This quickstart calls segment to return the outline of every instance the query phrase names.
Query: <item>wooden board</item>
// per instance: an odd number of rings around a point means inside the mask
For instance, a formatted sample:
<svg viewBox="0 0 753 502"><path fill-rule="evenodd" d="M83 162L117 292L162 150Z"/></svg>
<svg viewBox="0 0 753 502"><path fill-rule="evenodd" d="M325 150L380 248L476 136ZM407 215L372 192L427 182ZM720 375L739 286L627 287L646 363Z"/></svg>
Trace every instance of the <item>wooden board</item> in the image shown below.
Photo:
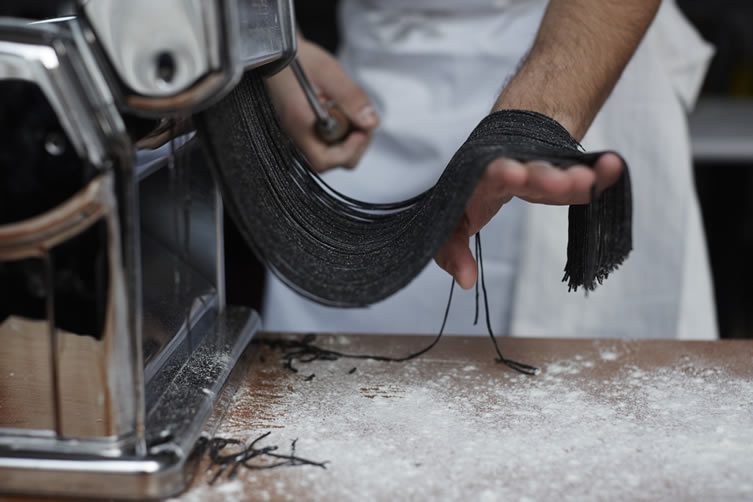
<svg viewBox="0 0 753 502"><path fill-rule="evenodd" d="M216 435L249 441L271 431L259 446L275 445L284 453L297 438L297 455L314 461L328 461L326 469L310 466L286 466L271 470L238 469L235 479L229 479L226 471L210 486L218 470L204 464L191 489L178 499L184 502L220 500L503 500L578 499L666 500L753 499L753 343L745 341L700 342L521 339L502 339L505 356L541 367L539 376L522 376L495 362L489 338L447 337L431 352L406 364L353 360L297 362L298 374L283 368L280 352L256 345L250 347L251 363L225 416L220 418ZM425 346L431 338L390 336L323 336L315 344L345 352L403 355Z"/></svg>

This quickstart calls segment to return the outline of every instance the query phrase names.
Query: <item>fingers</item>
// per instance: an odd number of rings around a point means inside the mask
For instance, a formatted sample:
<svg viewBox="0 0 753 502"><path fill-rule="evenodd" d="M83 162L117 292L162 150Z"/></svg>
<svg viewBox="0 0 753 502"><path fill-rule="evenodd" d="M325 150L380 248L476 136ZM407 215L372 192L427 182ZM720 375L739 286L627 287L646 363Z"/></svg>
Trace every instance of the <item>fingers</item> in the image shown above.
<svg viewBox="0 0 753 502"><path fill-rule="evenodd" d="M501 158L494 161L489 165L483 179L484 183L501 192L513 192L521 190L526 185L528 178L528 169L523 163L510 159Z"/></svg>
<svg viewBox="0 0 753 502"><path fill-rule="evenodd" d="M353 131L343 142L332 145L328 145L323 143L313 136L309 135L304 138L299 142L299 146L313 167L318 172L323 172L334 167L342 167L350 169L355 168L369 144L370 136L362 131Z"/></svg>
<svg viewBox="0 0 753 502"><path fill-rule="evenodd" d="M584 204L589 202L593 185L596 181L597 177L594 171L586 166L573 166L565 170L555 167L548 163L540 162L529 163L529 177L526 187L525 199L534 202L558 205Z"/></svg>
<svg viewBox="0 0 753 502"><path fill-rule="evenodd" d="M375 109L364 91L350 79L344 78L337 81L337 90L329 90L329 94L340 107L356 128L366 131L371 131L379 125L379 118Z"/></svg>
<svg viewBox="0 0 753 502"><path fill-rule="evenodd" d="M325 65L327 70L322 69L320 73L327 77L317 79L322 95L331 100L335 101L356 128L368 132L377 127L379 123L379 118L366 92L348 76L340 65L334 60L326 60Z"/></svg>
<svg viewBox="0 0 753 502"><path fill-rule="evenodd" d="M594 167L594 172L596 173L597 179L596 187L598 192L600 192L617 182L621 175L624 165L623 161L620 156L614 153L609 152L600 156Z"/></svg>
<svg viewBox="0 0 753 502"><path fill-rule="evenodd" d="M619 155L608 153L600 157L593 168L583 165L577 165L562 169L544 161L531 161L524 163L509 159L497 159L490 164L483 180L494 187L498 194L518 197L530 202L557 205L585 204L590 201L593 187L596 186L597 191L602 191L616 182L622 173L623 163Z"/></svg>
<svg viewBox="0 0 753 502"><path fill-rule="evenodd" d="M469 243L468 220L464 217L449 239L441 248L435 258L436 263L453 277L460 286L465 289L470 289L475 283L477 279L477 271L476 262L470 250Z"/></svg>
<svg viewBox="0 0 753 502"><path fill-rule="evenodd" d="M315 130L315 116L297 80L288 67L267 81L269 92L282 126L308 160L314 170L321 172L338 167L355 168L371 141L374 129L378 124L379 120L366 94L344 71L332 56L313 44L302 42L299 52L299 58L323 101L334 100L355 128L343 141L335 144L328 144L320 139Z"/></svg>
<svg viewBox="0 0 753 502"><path fill-rule="evenodd" d="M345 71L336 59L316 45L309 43L302 43L299 50L300 58L323 101L334 101L352 124L354 130L340 143L329 145L323 142L308 129L305 137L300 136L294 139L309 160L315 170L322 172L335 167L355 168L371 141L374 129L379 125L379 118L367 94Z"/></svg>
<svg viewBox="0 0 753 502"><path fill-rule="evenodd" d="M515 193L525 186L528 175L526 166L517 161L506 159L501 159L491 164L480 181L477 185L466 206L466 217L468 224L467 235L471 236L481 229L499 210L502 206L510 200Z"/></svg>
<svg viewBox="0 0 753 502"><path fill-rule="evenodd" d="M529 168L529 176L526 186L527 190L524 198L532 202L562 205L586 204L591 201L593 188L599 193L615 183L620 178L624 164L621 158L613 153L606 153L599 158L594 166L579 165L571 166L566 169L561 169L545 162L530 162L526 164Z"/></svg>

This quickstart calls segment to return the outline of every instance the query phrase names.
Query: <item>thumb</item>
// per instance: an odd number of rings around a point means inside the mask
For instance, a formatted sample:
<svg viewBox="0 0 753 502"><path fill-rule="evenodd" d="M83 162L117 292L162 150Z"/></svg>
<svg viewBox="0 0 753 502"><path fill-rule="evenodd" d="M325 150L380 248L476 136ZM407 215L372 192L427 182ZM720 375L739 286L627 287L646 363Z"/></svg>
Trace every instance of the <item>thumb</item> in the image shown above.
<svg viewBox="0 0 753 502"><path fill-rule="evenodd" d="M460 223L448 240L440 249L435 258L436 263L443 269L455 278L456 282L464 289L469 289L474 285L477 279L477 271L476 262L471 252L469 244L468 224L465 216L463 221Z"/></svg>
<svg viewBox="0 0 753 502"><path fill-rule="evenodd" d="M336 71L322 83L322 90L327 97L335 101L353 124L358 128L367 131L374 129L379 123L379 118L374 107L365 91L348 76L338 65Z"/></svg>

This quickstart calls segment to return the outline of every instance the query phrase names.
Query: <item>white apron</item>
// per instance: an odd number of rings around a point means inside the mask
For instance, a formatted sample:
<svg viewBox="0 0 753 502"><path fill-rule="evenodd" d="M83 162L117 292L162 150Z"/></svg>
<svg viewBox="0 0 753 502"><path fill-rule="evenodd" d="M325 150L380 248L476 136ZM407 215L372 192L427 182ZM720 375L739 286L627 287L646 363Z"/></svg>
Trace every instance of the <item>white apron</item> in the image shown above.
<svg viewBox="0 0 753 502"><path fill-rule="evenodd" d="M582 293L568 293L562 278L567 240L567 208L535 206L514 199L482 232L486 276L493 327L497 333L530 336L696 338L717 337L705 246L692 179L685 111L693 103L711 51L684 22L673 3L665 3L632 62L583 142L587 149L611 148L620 151L630 162L635 200L634 229L635 250L623 267L586 299ZM367 90L383 119L372 144L355 172L337 171L326 174L327 181L340 191L368 201L391 201L410 197L432 185L468 134L486 114L534 39L546 2L534 0L404 0L344 0L340 14L343 39L340 61L357 82ZM410 285L387 300L365 309L336 309L320 306L295 294L269 273L262 315L266 329L292 331L435 334L441 324L451 278L432 262ZM483 323L472 326L476 293L456 288L446 333L485 334Z"/></svg>

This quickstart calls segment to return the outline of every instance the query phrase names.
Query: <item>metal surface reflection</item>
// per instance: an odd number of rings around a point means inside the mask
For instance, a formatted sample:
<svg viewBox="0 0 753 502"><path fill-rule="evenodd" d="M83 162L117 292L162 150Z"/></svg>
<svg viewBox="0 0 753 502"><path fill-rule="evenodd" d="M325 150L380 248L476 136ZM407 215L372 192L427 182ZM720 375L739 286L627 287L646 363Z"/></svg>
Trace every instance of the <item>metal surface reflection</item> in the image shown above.
<svg viewBox="0 0 753 502"><path fill-rule="evenodd" d="M231 88L245 68L274 63L284 65L294 49L290 1L215 0L210 2L136 2L124 11L119 1L81 0L77 15L30 24L26 20L0 19L0 345L0 492L144 499L170 496L187 483L190 453L242 352L259 326L259 316L250 309L225 306L222 199L191 132L190 116ZM179 11L171 19L180 24L175 39L138 36L167 9ZM133 146L131 136L142 139L145 119L125 114L133 112L161 119L157 136ZM242 46L238 10L242 3L251 31ZM116 24L124 29L116 33L109 29ZM179 135L174 124L183 124Z"/></svg>

